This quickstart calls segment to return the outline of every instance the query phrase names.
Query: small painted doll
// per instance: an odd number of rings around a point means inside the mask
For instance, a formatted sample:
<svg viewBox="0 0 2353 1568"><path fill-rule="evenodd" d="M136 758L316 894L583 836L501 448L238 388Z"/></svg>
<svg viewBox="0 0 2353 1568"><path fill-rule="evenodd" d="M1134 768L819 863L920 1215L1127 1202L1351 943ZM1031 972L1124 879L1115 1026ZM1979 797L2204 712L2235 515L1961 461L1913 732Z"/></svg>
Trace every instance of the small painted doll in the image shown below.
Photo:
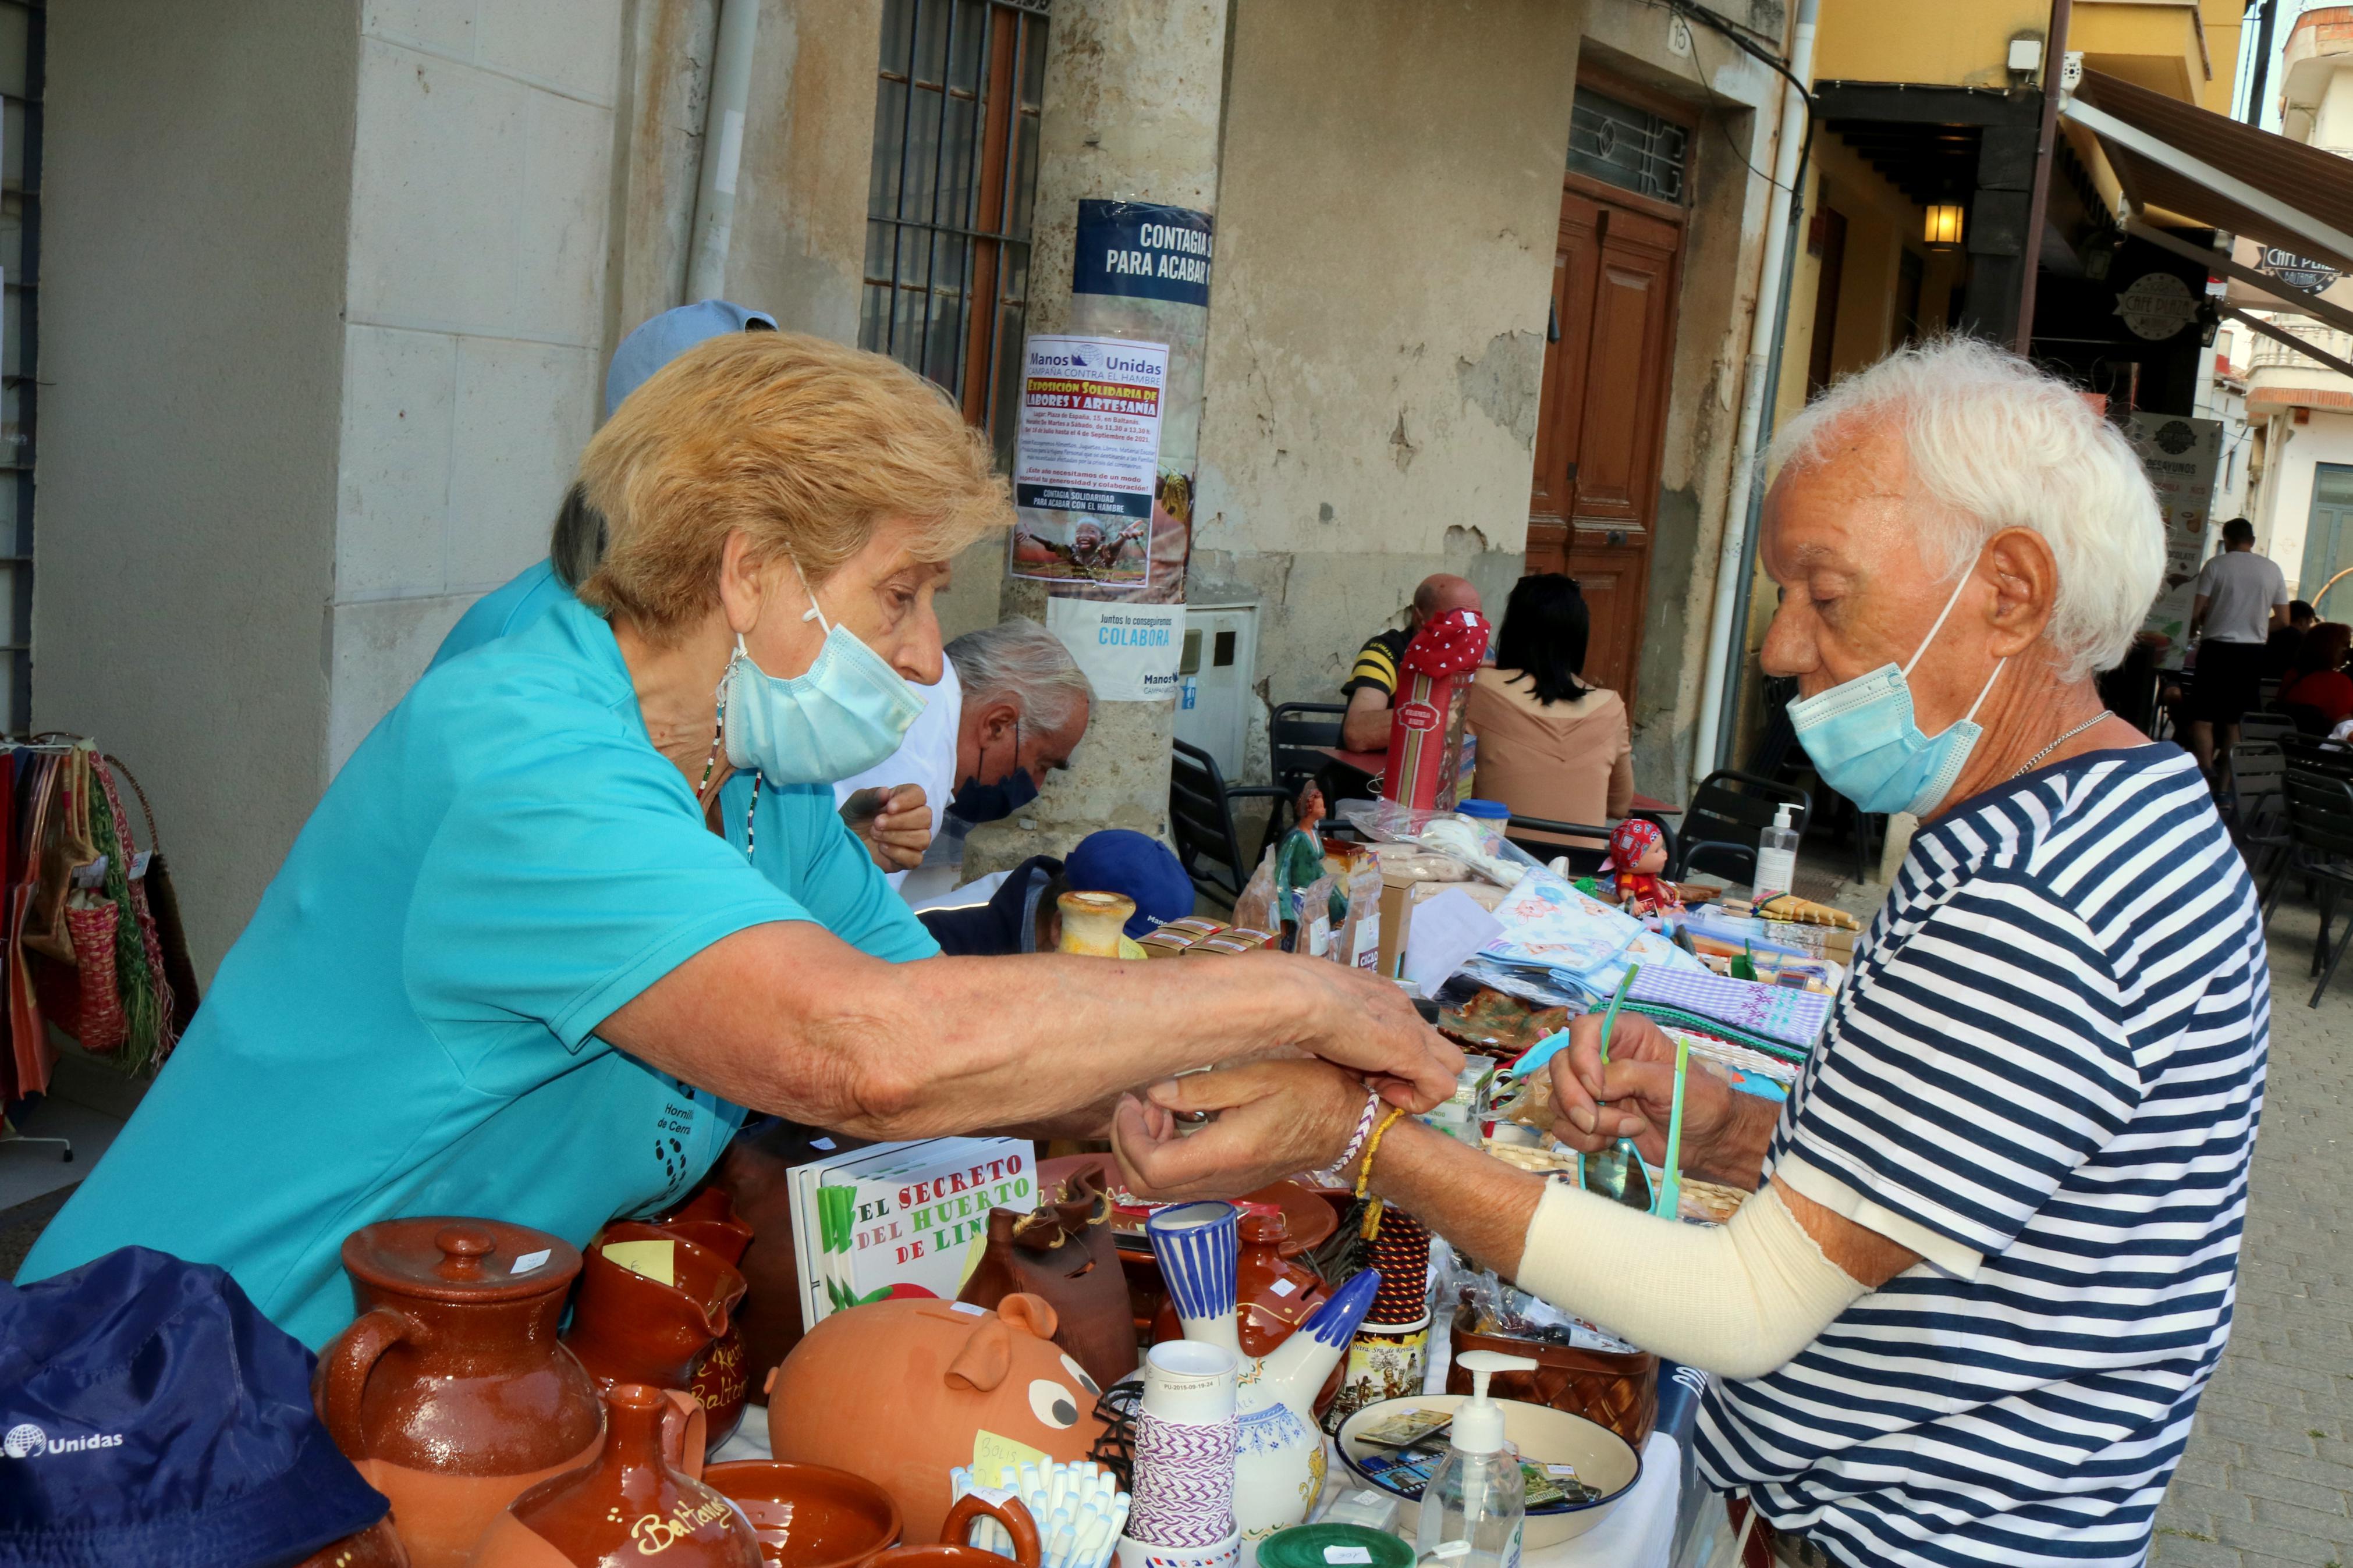
<svg viewBox="0 0 2353 1568"><path fill-rule="evenodd" d="M1614 873L1614 889L1624 911L1638 917L1683 906L1674 884L1662 878L1668 854L1660 826L1647 819L1630 817L1621 822L1610 836L1609 858L1602 869Z"/></svg>

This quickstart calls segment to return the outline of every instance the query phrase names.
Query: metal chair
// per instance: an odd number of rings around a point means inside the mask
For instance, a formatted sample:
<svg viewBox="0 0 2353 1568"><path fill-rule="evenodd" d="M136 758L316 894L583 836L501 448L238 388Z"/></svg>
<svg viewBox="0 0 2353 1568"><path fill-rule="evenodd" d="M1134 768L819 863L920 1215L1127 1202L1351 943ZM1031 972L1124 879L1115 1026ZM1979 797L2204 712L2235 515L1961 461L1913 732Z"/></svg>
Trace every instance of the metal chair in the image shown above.
<svg viewBox="0 0 2353 1568"><path fill-rule="evenodd" d="M1245 886L1253 866L1243 858L1231 807L1237 799L1264 798L1282 802L1290 795L1280 784L1234 785L1227 784L1210 753L1180 739L1173 742L1169 805L1170 826L1179 861L1199 890L1231 906Z"/></svg>
<svg viewBox="0 0 2353 1568"><path fill-rule="evenodd" d="M1793 825L1802 836L1811 811L1811 795L1802 788L1737 770L1719 770L1702 780L1685 810L1669 861L1669 875L1679 881L1698 867L1703 858L1738 866L1746 879L1754 880L1757 847L1761 830L1774 823L1778 805L1794 805Z"/></svg>
<svg viewBox="0 0 2353 1568"><path fill-rule="evenodd" d="M2250 712L2242 716L2239 728L2240 742L2278 742L2290 735L2299 732L2295 720L2284 712L2263 710Z"/></svg>
<svg viewBox="0 0 2353 1568"><path fill-rule="evenodd" d="M1316 748L1338 746L1345 706L1342 704L1301 702L1278 704L1271 710L1269 736L1271 775L1276 783L1290 789L1294 795L1303 784L1314 777L1331 761Z"/></svg>
<svg viewBox="0 0 2353 1568"><path fill-rule="evenodd" d="M2288 761L2279 743L2267 742L2241 742L2231 747L2224 757L2224 812L2226 823L2247 864L2251 877L2261 878L2266 867L2291 846L2284 822L2283 781Z"/></svg>
<svg viewBox="0 0 2353 1568"><path fill-rule="evenodd" d="M2290 847L2273 878L2263 901L2263 919L2266 930L2289 876L2302 876L2316 889L2321 921L2312 960L2312 970L2318 977L2307 1007L2316 1008L2348 947L2353 945L2353 916L2331 952L2330 931L2339 891L2353 889L2353 781L2336 773L2319 773L2291 765L2283 777L2283 802Z"/></svg>
<svg viewBox="0 0 2353 1568"><path fill-rule="evenodd" d="M1547 862L1557 857L1567 856L1573 876L1593 875L1608 855L1607 841L1612 830L1610 826L1574 823L1514 814L1506 820L1505 838L1540 861ZM1593 847L1569 845L1531 836L1535 833L1592 838L1601 842Z"/></svg>

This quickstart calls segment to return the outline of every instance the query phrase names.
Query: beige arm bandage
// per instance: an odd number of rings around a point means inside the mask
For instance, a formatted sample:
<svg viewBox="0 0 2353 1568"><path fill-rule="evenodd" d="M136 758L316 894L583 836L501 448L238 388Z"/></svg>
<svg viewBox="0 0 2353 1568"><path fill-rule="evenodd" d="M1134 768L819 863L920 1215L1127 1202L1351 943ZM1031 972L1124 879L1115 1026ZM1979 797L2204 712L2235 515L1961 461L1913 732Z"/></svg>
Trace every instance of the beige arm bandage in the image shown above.
<svg viewBox="0 0 2353 1568"><path fill-rule="evenodd" d="M1704 1227L1665 1221L1556 1181L1550 1182L1526 1232L1517 1284L1556 1306L1612 1330L1643 1348L1720 1376L1737 1379L1761 1377L1787 1363L1868 1289L1829 1260L1769 1185L1746 1203L1725 1226Z"/></svg>

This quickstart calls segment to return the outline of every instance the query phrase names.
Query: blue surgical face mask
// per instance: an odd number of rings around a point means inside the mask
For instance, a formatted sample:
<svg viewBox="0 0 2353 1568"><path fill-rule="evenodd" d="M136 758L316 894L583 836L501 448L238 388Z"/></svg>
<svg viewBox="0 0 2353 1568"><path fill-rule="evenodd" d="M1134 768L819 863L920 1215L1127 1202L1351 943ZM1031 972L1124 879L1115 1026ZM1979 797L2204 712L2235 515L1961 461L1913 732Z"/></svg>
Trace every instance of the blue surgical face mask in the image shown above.
<svg viewBox="0 0 2353 1568"><path fill-rule="evenodd" d="M949 809L962 820L975 825L1003 819L1035 799L1039 792L1029 769L1019 765L1019 721L1017 716L1014 732L1015 768L1005 779L994 784L981 784L976 773L969 776L955 791Z"/></svg>
<svg viewBox="0 0 2353 1568"><path fill-rule="evenodd" d="M1966 716L1932 739L1918 729L1907 679L1950 614L1971 577L1965 574L1911 661L1900 668L1892 662L1812 697L1791 701L1787 710L1797 737L1822 780L1864 812L1926 815L1934 810L1952 789L1982 731L1973 719L2007 661L2000 661Z"/></svg>
<svg viewBox="0 0 2353 1568"><path fill-rule="evenodd" d="M894 669L853 633L839 624L827 625L811 593L811 606L802 619L817 619L828 635L810 669L797 678L780 679L765 672L751 659L740 635L721 689L722 724L727 758L737 768L754 768L767 784L828 784L855 776L895 753L907 729L923 710L923 701Z"/></svg>

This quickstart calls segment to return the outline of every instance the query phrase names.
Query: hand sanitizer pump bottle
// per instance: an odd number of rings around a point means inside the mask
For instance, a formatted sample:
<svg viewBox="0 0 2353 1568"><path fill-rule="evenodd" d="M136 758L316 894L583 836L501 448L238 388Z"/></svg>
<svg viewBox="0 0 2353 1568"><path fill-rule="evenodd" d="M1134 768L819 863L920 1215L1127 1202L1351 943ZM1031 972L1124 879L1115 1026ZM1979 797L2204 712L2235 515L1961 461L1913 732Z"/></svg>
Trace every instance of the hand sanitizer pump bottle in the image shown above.
<svg viewBox="0 0 2353 1568"><path fill-rule="evenodd" d="M1464 1352L1458 1360L1473 1373L1474 1394L1456 1409L1451 1425L1449 1451L1421 1495L1416 1555L1427 1568L1520 1568L1525 1491L1517 1454L1505 1439L1503 1409L1488 1394L1489 1379L1495 1371L1532 1370L1538 1364L1532 1359L1483 1351Z"/></svg>
<svg viewBox="0 0 2353 1568"><path fill-rule="evenodd" d="M1756 857L1751 903L1761 904L1770 898L1793 891L1799 834L1791 822L1792 804L1784 802L1777 806L1774 824L1759 831L1759 842Z"/></svg>

